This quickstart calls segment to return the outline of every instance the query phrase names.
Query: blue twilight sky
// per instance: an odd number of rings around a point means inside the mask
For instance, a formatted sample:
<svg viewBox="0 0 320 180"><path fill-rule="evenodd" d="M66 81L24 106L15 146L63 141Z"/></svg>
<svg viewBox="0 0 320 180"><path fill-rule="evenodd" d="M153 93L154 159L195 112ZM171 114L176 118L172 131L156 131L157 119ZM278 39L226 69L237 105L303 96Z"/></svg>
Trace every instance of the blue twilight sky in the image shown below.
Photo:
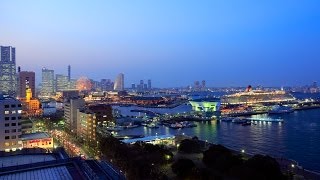
<svg viewBox="0 0 320 180"><path fill-rule="evenodd" d="M173 87L190 85L196 80L206 80L209 86L244 86L248 84L269 86L294 85L310 84L314 81L320 81L319 73L320 63L320 0L210 0L206 1L176 0L127 0L108 1L104 0L51 0L8 0L0 2L0 45L10 45L16 47L17 64L21 66L23 70L35 71L39 80L42 66L53 70L57 73L67 74L67 64L72 65L72 77L77 78L84 75L96 80L104 78L114 79L118 73L123 72L125 76L125 84L137 83L141 79L152 79L153 86L162 87Z"/></svg>

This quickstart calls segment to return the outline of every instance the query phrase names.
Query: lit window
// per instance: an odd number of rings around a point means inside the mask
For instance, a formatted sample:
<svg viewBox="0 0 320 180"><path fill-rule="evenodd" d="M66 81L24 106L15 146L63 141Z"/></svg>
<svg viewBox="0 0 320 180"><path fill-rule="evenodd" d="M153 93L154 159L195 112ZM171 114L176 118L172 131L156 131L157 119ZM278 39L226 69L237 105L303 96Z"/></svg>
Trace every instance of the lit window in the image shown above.
<svg viewBox="0 0 320 180"><path fill-rule="evenodd" d="M14 110L13 109L12 114L16 114L16 111Z"/></svg>
<svg viewBox="0 0 320 180"><path fill-rule="evenodd" d="M18 110L18 114L21 114L22 112L22 110Z"/></svg>
<svg viewBox="0 0 320 180"><path fill-rule="evenodd" d="M6 147L11 145L9 144L11 143L6 142L5 145Z"/></svg>
<svg viewBox="0 0 320 180"><path fill-rule="evenodd" d="M9 114L9 111L6 111L3 113L8 114Z"/></svg>

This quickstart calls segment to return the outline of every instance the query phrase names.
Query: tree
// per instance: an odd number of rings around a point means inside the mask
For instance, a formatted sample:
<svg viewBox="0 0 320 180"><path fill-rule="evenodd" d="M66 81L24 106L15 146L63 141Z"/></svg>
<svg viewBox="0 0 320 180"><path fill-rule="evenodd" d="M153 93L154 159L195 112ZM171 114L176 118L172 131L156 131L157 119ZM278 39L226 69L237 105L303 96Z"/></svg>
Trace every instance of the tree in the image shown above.
<svg viewBox="0 0 320 180"><path fill-rule="evenodd" d="M177 160L177 161L173 163L171 167L173 172L179 177L186 177L190 175L191 173L192 175L192 171L195 167L195 165L192 160L188 159L181 159Z"/></svg>
<svg viewBox="0 0 320 180"><path fill-rule="evenodd" d="M221 145L212 145L208 150L204 152L203 159L204 164L208 167L222 173L226 173L232 168L236 166L241 166L243 162L239 156L234 156L230 150Z"/></svg>
<svg viewBox="0 0 320 180"><path fill-rule="evenodd" d="M258 179L284 179L284 177L282 173L279 165L277 161L273 158L269 156L257 155L256 155L251 158L245 163L245 166L251 169L252 174L250 175L254 176Z"/></svg>
<svg viewBox="0 0 320 180"><path fill-rule="evenodd" d="M201 147L198 141L196 140L189 139L185 139L181 141L180 145L178 150L181 152L188 153L197 153L201 152Z"/></svg>

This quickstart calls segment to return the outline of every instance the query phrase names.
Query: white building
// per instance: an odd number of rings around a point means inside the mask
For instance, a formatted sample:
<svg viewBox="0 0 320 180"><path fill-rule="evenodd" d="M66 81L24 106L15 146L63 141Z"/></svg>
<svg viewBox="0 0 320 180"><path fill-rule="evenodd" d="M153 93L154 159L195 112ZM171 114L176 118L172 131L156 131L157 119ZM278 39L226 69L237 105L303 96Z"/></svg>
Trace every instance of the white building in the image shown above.
<svg viewBox="0 0 320 180"><path fill-rule="evenodd" d="M85 102L84 99L80 99L80 98L78 99L70 99L64 103L64 117L66 121L66 126L71 132L76 133L77 133L78 126L77 123L77 109L82 108L85 106Z"/></svg>
<svg viewBox="0 0 320 180"><path fill-rule="evenodd" d="M42 70L42 81L41 96L45 97L49 97L53 95L54 95L55 90L54 81L54 70L51 70L44 68Z"/></svg>
<svg viewBox="0 0 320 180"><path fill-rule="evenodd" d="M123 91L124 89L124 74L122 73L120 73L117 77L114 84L114 90L117 91Z"/></svg>
<svg viewBox="0 0 320 180"><path fill-rule="evenodd" d="M14 151L18 149L22 149L21 133L21 123L20 125L22 108L21 102L14 98L0 94L0 151Z"/></svg>

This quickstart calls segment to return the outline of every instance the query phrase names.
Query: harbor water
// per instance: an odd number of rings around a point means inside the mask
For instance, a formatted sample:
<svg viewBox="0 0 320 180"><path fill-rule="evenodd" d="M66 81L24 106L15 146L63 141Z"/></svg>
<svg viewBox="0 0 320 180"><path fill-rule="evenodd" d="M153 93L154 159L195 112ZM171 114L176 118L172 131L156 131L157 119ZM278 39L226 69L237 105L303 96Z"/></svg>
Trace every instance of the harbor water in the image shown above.
<svg viewBox="0 0 320 180"><path fill-rule="evenodd" d="M221 144L235 150L244 150L248 153L255 154L264 154L276 157L282 157L295 160L306 169L312 170L320 172L320 109L312 109L308 110L302 110L287 114L270 115L266 114L250 116L253 118L266 118L283 119L284 123L276 122L260 122L247 126L243 126L233 123L214 120L206 122L197 122L197 127L178 129L171 129L162 125L160 128L154 129L146 127L139 127L125 130L118 132L121 135L142 135L146 136L172 134L172 135L183 134L190 136L196 136L203 140L207 140L212 143ZM190 111L191 107L187 105L182 105L172 109L158 108L151 110L155 112L166 113L174 113ZM130 109L136 109L139 107L118 107L124 114L131 115Z"/></svg>

